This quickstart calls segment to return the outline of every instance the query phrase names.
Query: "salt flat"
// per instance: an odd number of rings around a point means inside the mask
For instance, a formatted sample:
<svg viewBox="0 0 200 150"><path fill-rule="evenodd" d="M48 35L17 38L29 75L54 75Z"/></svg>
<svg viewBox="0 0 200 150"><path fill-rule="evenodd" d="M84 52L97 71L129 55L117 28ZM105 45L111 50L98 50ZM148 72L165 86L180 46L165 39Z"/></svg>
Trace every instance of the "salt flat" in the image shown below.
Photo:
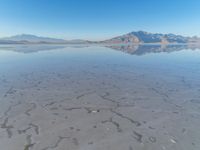
<svg viewBox="0 0 200 150"><path fill-rule="evenodd" d="M135 49L131 51L131 56L123 48L95 46L84 47L48 46L8 46L0 47L0 149L5 150L200 150L200 144L200 50L191 50L182 48L170 50L170 53L166 52L162 52L156 53L161 49L139 53Z"/></svg>

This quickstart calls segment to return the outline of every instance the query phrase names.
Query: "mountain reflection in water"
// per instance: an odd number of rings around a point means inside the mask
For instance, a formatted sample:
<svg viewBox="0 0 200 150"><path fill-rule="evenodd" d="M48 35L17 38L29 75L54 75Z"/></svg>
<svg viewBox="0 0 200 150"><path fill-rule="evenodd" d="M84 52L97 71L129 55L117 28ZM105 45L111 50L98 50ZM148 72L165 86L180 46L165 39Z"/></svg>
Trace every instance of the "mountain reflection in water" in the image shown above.
<svg viewBox="0 0 200 150"><path fill-rule="evenodd" d="M164 45L158 44L146 44L136 45L132 44L122 45L82 45L45 45L39 45L35 44L37 45L2 45L0 46L0 50L5 50L23 53L33 53L41 51L48 51L52 50L63 49L68 47L75 48L81 48L93 46L101 46L109 48L114 50L124 52L133 55L138 55L138 56L150 53L154 53L167 52L167 53L184 50L193 50L200 49L200 45L195 45L177 44Z"/></svg>
<svg viewBox="0 0 200 150"><path fill-rule="evenodd" d="M185 50L189 49L192 50L200 49L200 45L187 45L181 44L165 45L156 44L158 45L143 44L145 45L115 45L105 46L107 47L115 50L120 51L133 55L142 55L150 53L154 53L167 52L167 53L177 51Z"/></svg>

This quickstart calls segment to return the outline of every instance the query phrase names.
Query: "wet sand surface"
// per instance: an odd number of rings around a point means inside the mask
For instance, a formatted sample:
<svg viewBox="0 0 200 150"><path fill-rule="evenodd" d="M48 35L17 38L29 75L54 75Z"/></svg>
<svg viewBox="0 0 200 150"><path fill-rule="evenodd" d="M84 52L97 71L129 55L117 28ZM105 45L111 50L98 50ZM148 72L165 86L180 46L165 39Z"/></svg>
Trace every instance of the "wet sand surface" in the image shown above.
<svg viewBox="0 0 200 150"><path fill-rule="evenodd" d="M22 53L4 50L0 50L0 149L5 150L200 150L200 50L193 51L185 50L172 53L146 54L143 56L134 56L107 48L91 46L93 47L77 48L71 47L33 53Z"/></svg>

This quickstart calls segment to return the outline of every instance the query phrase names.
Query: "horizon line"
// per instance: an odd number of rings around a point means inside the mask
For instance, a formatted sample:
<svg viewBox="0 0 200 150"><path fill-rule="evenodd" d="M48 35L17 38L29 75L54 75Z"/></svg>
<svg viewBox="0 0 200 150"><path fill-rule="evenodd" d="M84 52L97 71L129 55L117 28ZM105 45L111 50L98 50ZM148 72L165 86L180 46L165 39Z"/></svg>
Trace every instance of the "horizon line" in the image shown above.
<svg viewBox="0 0 200 150"><path fill-rule="evenodd" d="M49 38L61 40L71 41L72 40L79 40L92 41L87 39L82 38L78 38L68 39L60 37L61 38L57 37L44 35L40 35L31 33L20 33L18 34L13 34L9 36L0 36L0 39L8 38L16 36L28 35L29 36L34 36L42 38ZM177 34L170 32L165 33L157 32L150 32L142 30L136 30L138 31L133 31L125 33L120 35L116 35L109 38L105 38L101 40L108 40L108 39L117 37L121 36L135 32L145 32L151 34L161 34L165 35L169 34L173 34L177 36L189 37L193 38L191 37L198 37L196 38L200 37L200 36L196 35L192 35L192 36L181 34ZM98 40L92 40L95 41L100 41Z"/></svg>

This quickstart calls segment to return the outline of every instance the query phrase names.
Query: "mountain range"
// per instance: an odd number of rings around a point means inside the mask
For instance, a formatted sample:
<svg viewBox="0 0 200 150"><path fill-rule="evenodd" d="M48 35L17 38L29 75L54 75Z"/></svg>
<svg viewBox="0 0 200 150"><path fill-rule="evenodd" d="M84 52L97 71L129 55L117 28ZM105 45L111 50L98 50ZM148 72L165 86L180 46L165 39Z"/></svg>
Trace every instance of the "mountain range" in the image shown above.
<svg viewBox="0 0 200 150"><path fill-rule="evenodd" d="M172 34L168 34L152 33L147 32L143 31L139 31L137 32L133 32L120 36L104 41L104 42L109 43L114 43L112 44L119 43L139 43L159 43L163 44L174 43L195 43L200 41L200 38L196 37L187 37L179 35Z"/></svg>
<svg viewBox="0 0 200 150"><path fill-rule="evenodd" d="M102 41L97 41L79 40L68 40L45 37L42 37L33 35L25 34L17 35L9 37L4 38L0 38L0 44L133 44L152 43L164 44L177 43L200 43L200 38L198 37L187 37L179 35L171 34L151 33L143 31L139 31L135 32L132 32L116 37L106 40Z"/></svg>

